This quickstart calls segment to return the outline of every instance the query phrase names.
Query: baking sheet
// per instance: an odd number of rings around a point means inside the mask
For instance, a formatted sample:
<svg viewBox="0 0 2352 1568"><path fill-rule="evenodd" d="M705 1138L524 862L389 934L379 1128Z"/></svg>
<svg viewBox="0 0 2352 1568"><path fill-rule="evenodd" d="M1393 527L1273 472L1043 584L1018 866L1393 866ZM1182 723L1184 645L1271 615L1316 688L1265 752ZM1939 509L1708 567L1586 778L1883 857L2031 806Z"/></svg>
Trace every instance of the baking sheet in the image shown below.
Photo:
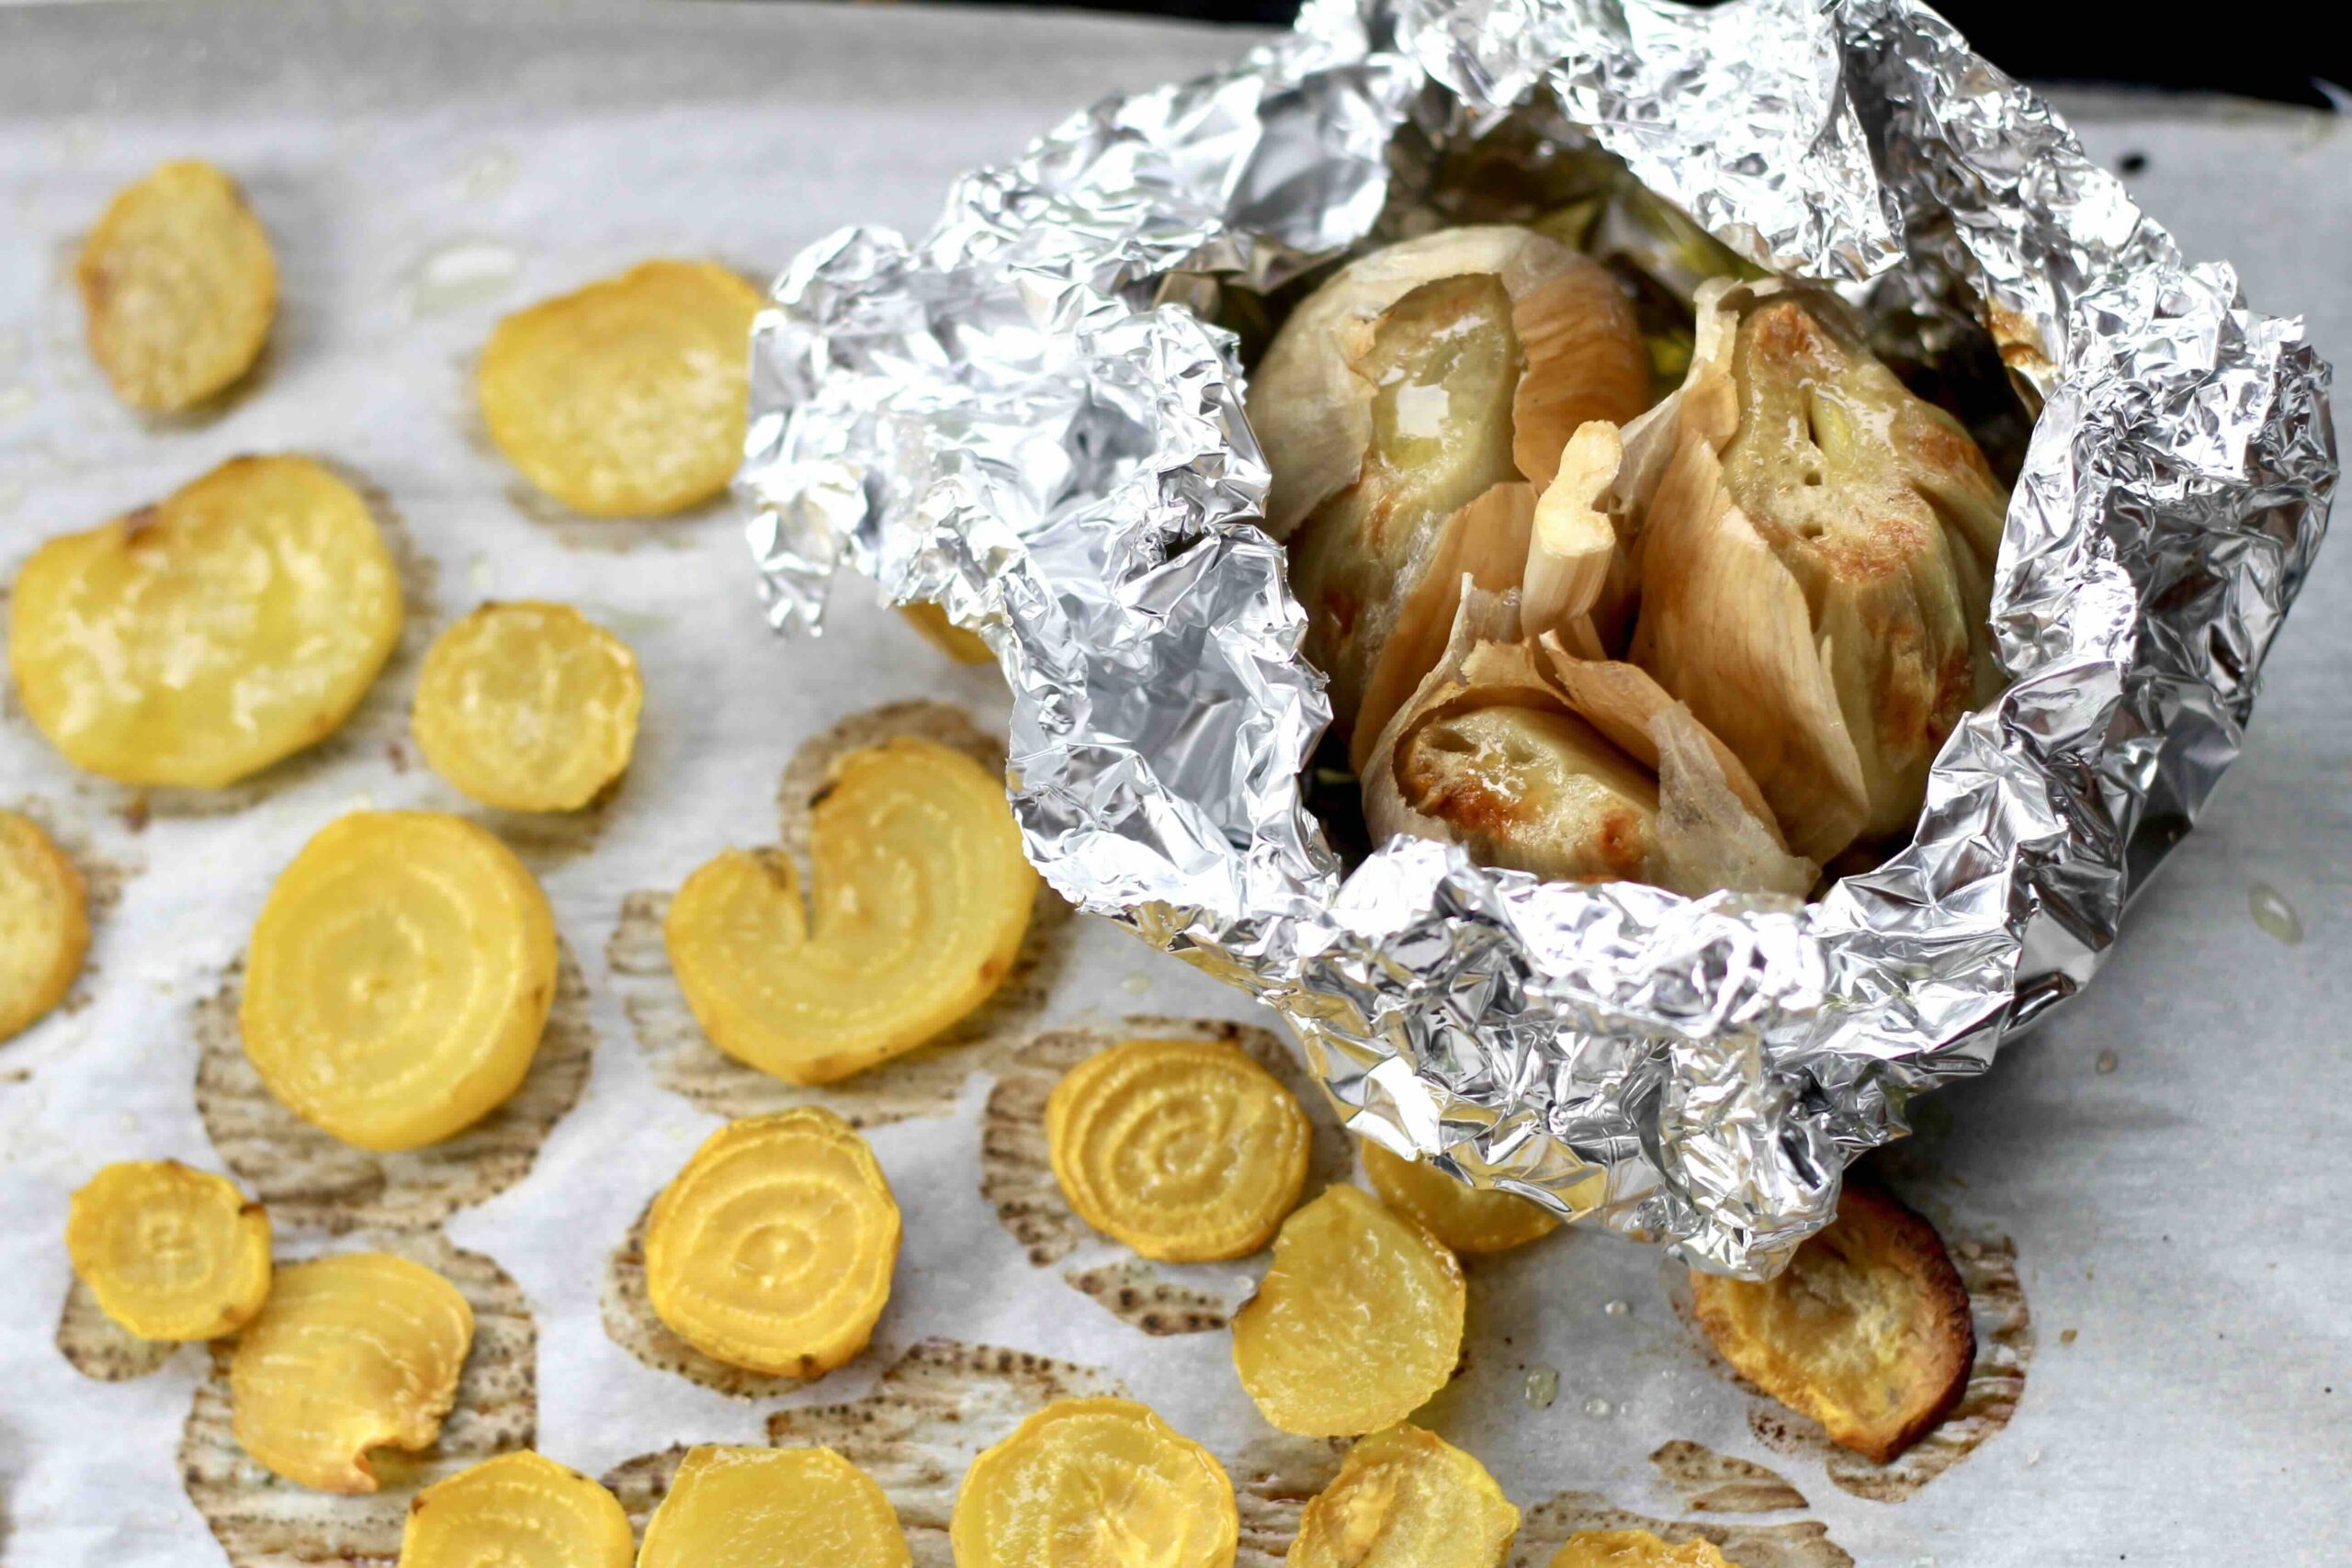
<svg viewBox="0 0 2352 1568"><path fill-rule="evenodd" d="M1054 1389L1121 1383L1226 1455L1267 1545L1330 1455L1272 1438L1233 1381L1222 1332L1149 1333L1120 1317L1214 1318L1258 1264L1138 1279L1112 1247L1013 1233L993 1204L1023 1207L1023 1100L1080 1030L1141 1014L1275 1027L1238 995L1082 919L1052 926L1032 1008L1000 1009L988 1040L840 1096L873 1132L909 1223L897 1288L871 1353L808 1389L718 1393L629 1328L626 1237L645 1202L741 1090L700 1056L647 933L661 893L721 846L774 840L779 774L829 726L888 702L929 698L999 722L995 676L951 668L854 587L821 644L771 642L727 508L652 525L574 522L523 493L480 437L466 389L470 357L498 313L654 254L714 254L758 276L842 222L924 226L946 182L1101 93L1184 75L1247 45L1249 34L1001 11L529 4L0 9L0 571L50 532L99 522L245 450L322 453L368 481L409 544L416 639L487 596L568 598L637 646L650 687L637 767L614 805L571 832L505 822L544 879L581 976L571 1028L493 1147L437 1168L372 1172L304 1163L236 1081L223 995L270 878L316 827L356 805L461 807L402 745L405 655L340 742L242 793L227 815L76 779L12 708L0 720L0 806L31 804L107 894L79 1005L0 1049L0 1561L16 1568L222 1562L195 1496L225 1519L243 1562L368 1550L399 1508L258 1490L208 1436L218 1407L199 1349L127 1382L90 1381L58 1348L65 1194L107 1159L168 1156L221 1169L225 1153L289 1186L282 1216L408 1227L397 1240L466 1273L486 1311L472 1407L422 1472L530 1432L550 1456L646 1495L644 1456L684 1440L758 1441L783 1411L790 1441L864 1429L827 1407L861 1400L897 1438L860 1439L919 1524L946 1495L922 1471L939 1407L983 1441ZM2335 1306L2352 1282L2341 1188L2352 1167L2352 1063L2337 1012L2352 869L2345 570L2324 558L2274 660L2251 744L2199 829L2135 908L2124 947L2086 998L2007 1054L1989 1078L1940 1097L1883 1168L1961 1247L1985 1343L1965 1453L1924 1485L1835 1459L1713 1366L1675 1310L1674 1271L1646 1249L1580 1234L1473 1265L1468 1368L1422 1417L1488 1464L1531 1517L1521 1557L1605 1506L1728 1531L1746 1563L2337 1562L2352 1463L2352 1340ZM119 409L83 355L66 263L111 189L165 157L196 154L238 172L279 244L286 306L256 382L213 419L158 425ZM2085 134L2195 254L2230 256L2258 309L2306 310L2324 356L2352 345L2352 211L2339 121L2283 112L2110 99L2080 102ZM483 1201L467 1202L545 1129L526 1174ZM2261 1150L2260 1168L2202 1168L2199 1148ZM1525 1397L1529 1372L1559 1373L1548 1408ZM281 1227L283 1253L322 1246L318 1230Z"/></svg>

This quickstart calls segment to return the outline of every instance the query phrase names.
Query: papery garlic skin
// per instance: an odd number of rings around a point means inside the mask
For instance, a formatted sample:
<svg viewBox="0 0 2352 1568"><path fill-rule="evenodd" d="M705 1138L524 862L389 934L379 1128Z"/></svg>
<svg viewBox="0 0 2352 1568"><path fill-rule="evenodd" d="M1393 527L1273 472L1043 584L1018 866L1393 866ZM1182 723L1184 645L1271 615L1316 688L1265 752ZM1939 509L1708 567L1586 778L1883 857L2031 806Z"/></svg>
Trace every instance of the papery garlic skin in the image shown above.
<svg viewBox="0 0 2352 1568"><path fill-rule="evenodd" d="M1274 477L1265 515L1268 532L1291 545L1291 584L1309 617L1306 656L1329 677L1336 731L1377 730L1386 712L1358 716L1368 692L1383 689L1386 706L1423 671L1380 674L1383 653L1417 592L1446 555L1449 522L1499 485L1550 482L1571 433L1588 420L1630 420L1649 398L1649 366L1630 306L1607 271L1566 245L1527 230L1491 225L1444 231L1376 251L1344 268L1290 315L1253 377L1248 412Z"/></svg>
<svg viewBox="0 0 2352 1568"><path fill-rule="evenodd" d="M1840 301L1811 288L1770 283L1702 289L1697 355L1683 389L1627 433L1619 491L1636 520L1641 602L1631 654L1732 749L1753 774L1796 852L1824 861L1858 840L1906 831L1916 823L1933 756L1961 718L1998 689L1990 656L1989 581L2007 499L1973 442L1951 416L1913 396L1870 353Z"/></svg>

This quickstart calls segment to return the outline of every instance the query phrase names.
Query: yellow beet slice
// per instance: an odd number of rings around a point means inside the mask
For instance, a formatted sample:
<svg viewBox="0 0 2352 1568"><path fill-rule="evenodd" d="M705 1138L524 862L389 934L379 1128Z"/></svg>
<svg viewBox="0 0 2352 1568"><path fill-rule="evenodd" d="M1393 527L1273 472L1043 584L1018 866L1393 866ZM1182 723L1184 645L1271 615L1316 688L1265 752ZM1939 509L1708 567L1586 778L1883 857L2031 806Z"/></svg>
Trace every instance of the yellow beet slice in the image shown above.
<svg viewBox="0 0 2352 1568"><path fill-rule="evenodd" d="M580 513L606 516L651 515L679 511L720 492L741 457L747 419L749 337L763 296L735 274L707 263L660 259L506 317L495 328L481 357L477 389L490 434L531 483Z"/></svg>
<svg viewBox="0 0 2352 1568"><path fill-rule="evenodd" d="M402 1536L398 1568L631 1568L636 1542L626 1513L617 1499L601 1484L526 1449L499 1455L425 1487L411 1501Z"/></svg>
<svg viewBox="0 0 2352 1568"><path fill-rule="evenodd" d="M866 1141L838 1116L821 1108L801 1107L730 1122L711 1135L656 1200L650 1213L644 1249L649 1293L657 1315L690 1344L721 1361L772 1374L812 1377L841 1364L863 1349L888 1299L900 1238L900 1211Z"/></svg>
<svg viewBox="0 0 2352 1568"><path fill-rule="evenodd" d="M1698 1538L1671 1546L1649 1531L1635 1529L1581 1531L1570 1536L1550 1561L1549 1568L1737 1568L1709 1541Z"/></svg>
<svg viewBox="0 0 2352 1568"><path fill-rule="evenodd" d="M996 658L983 638L950 620L942 606L933 602L922 601L900 606L900 614L924 638L958 663L973 665L992 664Z"/></svg>
<svg viewBox="0 0 2352 1568"><path fill-rule="evenodd" d="M1061 1078L1048 1100L1046 1122L1051 1165L1063 1193L1081 1220L1148 1258L1175 1262L1242 1258L1265 1247L1296 1201L1306 1180L1311 1128L1294 1096L1235 1044L1208 1041L1138 1040L1114 1046L1080 1063Z"/></svg>
<svg viewBox="0 0 2352 1568"><path fill-rule="evenodd" d="M553 995L557 957L552 915L537 883L502 841L469 821L440 813L362 811L339 818L315 835L275 883L253 933L239 1017L244 1050L267 1089L298 1115L349 1144L380 1152L411 1149L448 1137L492 1111L519 1087L536 1053Z"/></svg>
<svg viewBox="0 0 2352 1568"><path fill-rule="evenodd" d="M1027 1418L1010 1436L979 1454L965 1475L953 1506L950 1537L957 1568L1225 1568L1236 1560L1238 1515L1228 1476L1215 1457L1138 1403L1115 1397L1059 1400Z"/></svg>
<svg viewBox="0 0 2352 1568"><path fill-rule="evenodd" d="M1457 1258L1422 1228L1352 1186L1335 1186L1289 1216L1275 1241L1272 1265L1255 1293L1233 1318L1233 1357L1241 1382L1268 1421L1283 1430L1305 1436L1354 1436L1401 1422L1446 1383L1457 1365L1464 1325L1467 1290Z"/></svg>
<svg viewBox="0 0 2352 1568"><path fill-rule="evenodd" d="M9 637L10 664L28 715L76 766L132 785L223 787L322 739L344 723L396 646L403 616L397 570L364 500L322 464L298 457L233 458L154 504L90 530L50 538L26 562L16 580Z"/></svg>
<svg viewBox="0 0 2352 1568"><path fill-rule="evenodd" d="M255 1316L271 1287L270 1224L262 1204L249 1201L226 1179L168 1160L119 1162L107 1166L72 1196L66 1235L71 1265L109 1318L133 1336L151 1340L183 1341L213 1338L233 1332Z"/></svg>
<svg viewBox="0 0 2352 1568"><path fill-rule="evenodd" d="M413 709L412 728L429 766L465 794L489 806L521 811L572 810L587 805L624 773L633 752L644 685L635 655L626 643L566 605L532 602L484 604L444 631L426 653Z"/></svg>
<svg viewBox="0 0 2352 1568"><path fill-rule="evenodd" d="M77 868L36 823L16 812L0 811L0 1043L4 1043L42 1018L63 999L81 970L90 939L85 883Z"/></svg>
<svg viewBox="0 0 2352 1568"><path fill-rule="evenodd" d="M1401 1158L1373 1140L1364 1139L1360 1146L1365 1171L1383 1201L1393 1210L1414 1220L1455 1253L1481 1254L1508 1250L1552 1233L1560 1223L1557 1217L1535 1201L1506 1191L1475 1189L1427 1163Z"/></svg>
<svg viewBox="0 0 2352 1568"><path fill-rule="evenodd" d="M233 179L209 163L182 161L166 163L118 194L81 246L75 267L90 352L122 401L153 411L185 410L232 384L251 367L266 341L277 306L277 268L269 239Z"/></svg>
<svg viewBox="0 0 2352 1568"><path fill-rule="evenodd" d="M907 1568L912 1560L905 1536L886 1494L867 1474L827 1448L772 1449L703 1445L691 1449L681 1462L672 1487L648 1521L636 1568Z"/></svg>
<svg viewBox="0 0 2352 1568"><path fill-rule="evenodd" d="M1753 1282L1692 1273L1694 1314L1718 1350L1736 1371L1773 1397L1820 1422L1831 1440L1884 1464L1939 1421L1963 1393L1975 1350L1973 1322L1965 1288L1935 1230L1927 1221L1883 1194L1849 1185L1843 1190L1837 1220L1801 1246L1786 1269L1771 1281Z"/></svg>
<svg viewBox="0 0 2352 1568"><path fill-rule="evenodd" d="M241 1334L230 1367L233 1437L250 1456L273 1472L304 1485L336 1493L368 1493L378 1487L368 1450L387 1446L415 1451L432 1444L451 1404L475 1326L471 1308L455 1286L429 1268L388 1253L338 1254L278 1269L262 1311Z"/></svg>
<svg viewBox="0 0 2352 1568"><path fill-rule="evenodd" d="M797 1084L831 1082L923 1043L978 1009L1009 974L1026 929L1036 888L999 780L964 754L930 740L901 737L839 758L810 818L814 909L805 912L794 865L782 852L728 851L693 873L673 901L663 930L668 954L689 1005L714 1045L740 1061Z"/></svg>
<svg viewBox="0 0 2352 1568"><path fill-rule="evenodd" d="M1351 1448L1333 1483L1306 1505L1285 1562L1289 1568L1501 1568L1518 1527L1520 1515L1479 1461L1419 1427L1400 1424L1363 1438Z"/></svg>

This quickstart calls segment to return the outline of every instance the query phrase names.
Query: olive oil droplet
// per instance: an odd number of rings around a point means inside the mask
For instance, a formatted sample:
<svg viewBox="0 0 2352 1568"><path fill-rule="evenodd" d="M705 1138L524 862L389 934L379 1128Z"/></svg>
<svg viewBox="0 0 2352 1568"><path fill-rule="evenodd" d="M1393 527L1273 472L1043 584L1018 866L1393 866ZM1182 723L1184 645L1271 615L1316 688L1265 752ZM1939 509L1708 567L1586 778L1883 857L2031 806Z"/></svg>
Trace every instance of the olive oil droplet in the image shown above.
<svg viewBox="0 0 2352 1568"><path fill-rule="evenodd" d="M2277 889L2264 882L2256 881L2249 887L2249 909L2255 924L2266 933L2286 945L2298 945L2302 942L2304 933L2299 912Z"/></svg>

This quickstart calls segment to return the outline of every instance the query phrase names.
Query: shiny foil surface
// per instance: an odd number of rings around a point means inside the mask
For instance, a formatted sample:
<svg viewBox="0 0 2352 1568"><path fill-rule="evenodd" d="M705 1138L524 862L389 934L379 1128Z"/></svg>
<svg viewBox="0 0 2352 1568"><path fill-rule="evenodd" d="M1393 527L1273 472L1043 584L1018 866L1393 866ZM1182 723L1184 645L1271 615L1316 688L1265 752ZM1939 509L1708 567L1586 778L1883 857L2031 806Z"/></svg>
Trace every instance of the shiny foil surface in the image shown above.
<svg viewBox="0 0 2352 1568"><path fill-rule="evenodd" d="M1911 0L1742 0L1712 11L1624 0L1310 0L1296 32L1215 75L1099 104L1062 123L1013 164L966 175L928 237L846 230L793 260L754 333L752 425L738 485L775 625L814 631L831 575L848 565L899 600L936 598L996 649L1015 697L1008 784L1031 858L1062 894L1278 1008L1358 1133L1677 1250L1698 1268L1764 1276L1833 1214L1844 1163L1902 1133L1914 1094L1985 1069L2004 1036L2077 990L2118 936L2127 896L2183 835L2242 742L2266 652L2314 558L2335 475L2325 366L2296 321L2247 310L2226 264L2190 264L2049 107ZM1992 617L2009 688L1944 745L1913 843L1804 908L1726 894L1693 901L1645 886L1552 884L1472 864L1458 847L1399 839L1347 871L1307 807L1307 763L1329 714L1277 547L1255 525L1268 472L1242 414L1238 339L1203 319L1230 285L1264 292L1428 212L1427 171L1450 157L1542 160L1549 149L1598 147L1756 265L1840 283L1895 343L1983 331L2034 414L1997 569Z"/></svg>

